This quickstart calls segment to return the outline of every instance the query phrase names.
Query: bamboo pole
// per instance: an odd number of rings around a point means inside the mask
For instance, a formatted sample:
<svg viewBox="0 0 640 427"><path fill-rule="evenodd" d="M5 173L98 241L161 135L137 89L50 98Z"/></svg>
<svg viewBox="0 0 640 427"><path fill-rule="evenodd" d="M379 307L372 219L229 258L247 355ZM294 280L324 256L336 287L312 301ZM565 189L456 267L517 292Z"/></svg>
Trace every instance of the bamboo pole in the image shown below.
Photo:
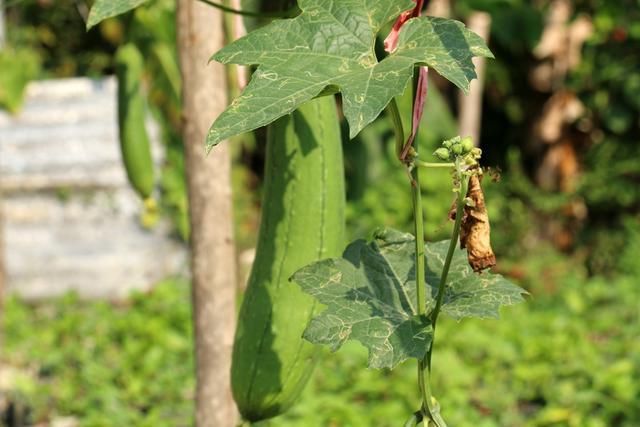
<svg viewBox="0 0 640 427"><path fill-rule="evenodd" d="M479 145L482 110L482 101L484 80L486 59L482 57L474 57L473 60L478 78L471 82L469 95L465 96L461 91L459 97L459 133L462 137L471 136L475 145ZM473 12L469 17L467 24L468 28L488 42L490 32L491 18L489 14L484 12Z"/></svg>
<svg viewBox="0 0 640 427"><path fill-rule="evenodd" d="M192 291L197 388L195 422L197 427L235 427L237 418L236 409L231 395L230 378L231 357L236 317L236 267L232 220L231 177L231 153L229 145L223 142L207 156L205 152L205 140L210 124L227 105L227 80L224 66L214 62L208 63L209 57L224 45L223 17L220 11L196 0L178 0L177 16L178 46L183 84L183 131L191 229L191 255Z"/></svg>

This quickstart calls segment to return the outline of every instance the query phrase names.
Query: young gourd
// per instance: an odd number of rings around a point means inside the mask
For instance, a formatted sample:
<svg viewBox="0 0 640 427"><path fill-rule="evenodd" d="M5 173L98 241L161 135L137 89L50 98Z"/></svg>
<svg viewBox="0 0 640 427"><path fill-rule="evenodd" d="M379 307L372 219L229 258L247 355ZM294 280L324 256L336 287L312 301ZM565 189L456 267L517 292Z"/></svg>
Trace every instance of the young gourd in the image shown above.
<svg viewBox="0 0 640 427"><path fill-rule="evenodd" d="M116 54L116 72L118 83L118 116L120 147L123 161L129 181L134 189L143 199L147 199L151 196L154 185L154 167L151 153L149 137L145 126L146 112L146 100L141 85L144 67L144 58L136 46L131 42L120 47Z"/></svg>
<svg viewBox="0 0 640 427"><path fill-rule="evenodd" d="M267 153L261 223L256 256L240 313L233 351L232 378L233 395L244 420L257 421L273 417L287 410L301 393L311 374L321 350L302 339L302 334L309 320L316 311L316 302L288 279L296 270L316 260L339 255L343 247L345 197L343 163L339 122L334 97L328 96L310 101L294 112L277 120L268 129Z"/></svg>

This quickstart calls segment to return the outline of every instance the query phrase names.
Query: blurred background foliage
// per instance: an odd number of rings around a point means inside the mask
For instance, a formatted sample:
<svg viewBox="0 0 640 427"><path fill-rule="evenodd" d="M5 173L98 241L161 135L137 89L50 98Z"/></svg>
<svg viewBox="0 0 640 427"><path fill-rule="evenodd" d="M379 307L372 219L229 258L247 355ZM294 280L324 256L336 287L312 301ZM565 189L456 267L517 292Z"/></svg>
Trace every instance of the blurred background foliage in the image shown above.
<svg viewBox="0 0 640 427"><path fill-rule="evenodd" d="M475 11L486 11L492 18L490 46L497 59L487 62L481 140L485 165L491 168L484 181L499 271L524 285L533 296L525 305L505 310L503 321L444 321L439 335L434 388L452 426L554 426L587 427L640 425L639 277L640 224L640 0L458 0L449 4L451 16L463 20ZM6 303L3 361L14 368L12 405L2 421L11 426L50 421L60 416L72 416L85 426L136 425L190 425L193 386L188 285L180 280L169 280L119 306L105 302L87 303L72 296L32 306L12 298ZM91 2L80 0L7 0L8 46L0 52L0 105L13 113L19 110L22 92L29 79L112 74L114 49L126 40L135 42L148 60L145 81L154 116L160 124L167 155L157 187L164 213L172 219L178 237L188 238L187 203L180 135L180 77L176 62L173 0L157 0L131 14L104 22L87 34L83 25ZM359 346L350 346L324 359L298 407L269 426L398 426L415 407L414 366L407 365L391 373L363 370L365 355ZM348 199L348 238L363 237L382 224L411 231L411 202L405 173L395 160L390 122L383 116L352 141L344 141ZM235 138L233 179L238 250L254 247L259 214L264 154L263 131ZM457 91L433 74L419 140L423 159L443 140L457 134ZM450 226L446 217L452 197L447 171L427 171L423 183L429 239L446 239ZM407 112L412 101L404 95L399 106Z"/></svg>

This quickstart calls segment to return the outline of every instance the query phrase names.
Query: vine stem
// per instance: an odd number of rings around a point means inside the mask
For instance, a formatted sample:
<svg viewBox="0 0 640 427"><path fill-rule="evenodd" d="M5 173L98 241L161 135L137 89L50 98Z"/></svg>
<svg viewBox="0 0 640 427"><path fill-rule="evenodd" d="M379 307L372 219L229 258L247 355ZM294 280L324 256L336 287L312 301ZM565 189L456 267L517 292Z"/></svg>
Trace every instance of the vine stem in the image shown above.
<svg viewBox="0 0 640 427"><path fill-rule="evenodd" d="M445 286L453 255L457 244L463 215L463 211L465 204L464 200L466 196L469 178L463 175L459 162L459 160L456 160L456 172L460 181L460 188L457 195L456 206L456 215L450 243L440 279L435 307L432 313L432 326L435 328L436 323L443 301Z"/></svg>
<svg viewBox="0 0 640 427"><path fill-rule="evenodd" d="M248 11L244 10L234 9L223 4L215 2L211 0L197 0L208 5L219 9L225 12L243 16L251 17L274 18L289 18L293 17L298 9L294 8L287 10L283 12L256 12Z"/></svg>
<svg viewBox="0 0 640 427"><path fill-rule="evenodd" d="M435 340L435 332L437 320L443 303L447 278L455 249L458 243L459 236L462 219L464 213L465 201L468 185L469 177L464 175L460 161L456 160L455 165L457 178L461 184L456 199L456 215L453 229L438 288L436 299L436 304L431 314L431 319L433 331L432 343L426 357L428 368L431 369L432 350Z"/></svg>
<svg viewBox="0 0 640 427"><path fill-rule="evenodd" d="M392 98L390 102L387 107L387 111L389 112L394 128L395 140L396 138L395 144L396 154L400 157L403 147L405 143L404 138L404 132L401 118L398 106L395 98Z"/></svg>
<svg viewBox="0 0 640 427"><path fill-rule="evenodd" d="M416 159L414 159L414 164L417 166L425 168L454 168L456 164L452 163L444 163L430 162L426 162Z"/></svg>
<svg viewBox="0 0 640 427"><path fill-rule="evenodd" d="M410 418L405 422L404 427L414 427L418 425L419 423L423 421L423 415L421 411L417 411L412 414Z"/></svg>
<svg viewBox="0 0 640 427"><path fill-rule="evenodd" d="M446 423L440 414L439 406L432 401L430 386L430 380L432 351L435 343L435 331L437 319L439 313L443 302L446 283L449 270L459 235L468 184L468 177L464 176L461 170L459 161L455 162L456 173L460 182L460 187L456 201L456 217L452 234L448 250L439 284L435 307L431 314L432 330L433 332L431 345L424 359L418 361L418 379L423 402L423 412L428 411L425 415L434 423L436 427L447 427ZM424 282L424 243L422 243L422 253L421 257L423 266L422 273L417 263L416 274L422 274L422 282ZM419 240L416 234L416 243ZM421 281L417 279L417 284ZM418 247L415 252L418 253Z"/></svg>
<svg viewBox="0 0 640 427"><path fill-rule="evenodd" d="M426 315L426 305L425 264L424 241L423 218L423 213L419 173L419 168L410 166L409 167L411 174L411 183L414 212L415 248L416 276L417 311L420 316ZM422 400L422 407L429 410L428 416L431 417L432 412L431 391L430 389L429 370L425 364L425 360L418 360L418 383Z"/></svg>
<svg viewBox="0 0 640 427"><path fill-rule="evenodd" d="M417 314L422 316L426 315L425 251L423 213L419 168L414 165L413 160L409 163L405 163L411 178L412 197L414 213L415 251L416 275ZM440 416L438 407L434 407L430 386L430 371L427 358L418 361L417 371L418 383L422 404L421 412L426 420L432 421L438 427L447 427ZM400 159L405 147L404 132L396 100L392 99L387 107L393 123L396 139L396 151ZM418 141L414 138L413 143L414 152ZM401 159L404 163L409 159Z"/></svg>

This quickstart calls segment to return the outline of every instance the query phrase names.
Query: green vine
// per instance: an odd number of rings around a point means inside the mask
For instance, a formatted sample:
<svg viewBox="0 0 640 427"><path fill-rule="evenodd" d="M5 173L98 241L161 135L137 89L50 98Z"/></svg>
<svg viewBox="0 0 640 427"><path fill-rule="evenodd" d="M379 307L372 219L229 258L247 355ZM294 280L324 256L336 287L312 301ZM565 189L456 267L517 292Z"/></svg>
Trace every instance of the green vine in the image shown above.
<svg viewBox="0 0 640 427"><path fill-rule="evenodd" d="M289 279L326 308L311 319L304 330L303 338L315 344L329 345L334 352L348 340L357 340L369 350L368 367L391 369L410 358L417 360L417 382L420 392L420 407L406 422L404 426L447 427L431 389L432 359L437 321L442 312L456 319L498 317L500 307L522 301L523 290L497 274L474 274L495 265L495 257L489 243L489 224L478 177L481 173L478 163L481 153L468 138L457 137L445 142L433 153L441 162L428 162L419 157L417 135L427 94L427 70L432 69L467 93L475 75L472 57L493 57L484 40L457 21L420 15L423 0L373 0L369 2L342 2L338 9L333 2L301 2L302 7L274 13L237 10L212 0L198 0L229 13L254 17L296 18L277 20L231 43L213 55L212 59L221 63L257 67L251 83L213 123L207 136L208 149L229 138L274 122L317 97L338 92L342 95L342 109L352 139L386 109L395 127L395 153L409 176L413 206L414 235L387 228L376 230L371 241L357 240L348 245L342 257L323 259L299 268ZM425 242L421 174L424 168L447 168L452 170L456 198L455 221L450 240L441 242ZM142 4L146 0L95 0L87 25L88 29L107 18L124 13ZM404 92L413 75L414 101L410 133L407 139L395 98ZM375 41L385 24L394 20L396 24L384 42L388 55L381 61L375 54ZM470 249L469 242L486 250L479 256ZM480 232L470 238L472 220ZM459 236L467 251L457 248ZM285 173L281 170L269 170L274 174Z"/></svg>
<svg viewBox="0 0 640 427"><path fill-rule="evenodd" d="M436 427L448 427L440 413L440 406L431 391L430 380L432 369L432 358L437 320L442 307L449 272L459 237L465 207L468 202L466 198L470 175L476 174L481 151L473 146L472 141L468 138L463 139L456 137L443 142L443 146L434 153L435 157L450 162L444 163L425 162L418 159L417 139L404 142L404 132L400 116L394 99L391 101L389 109L396 137L396 150L400 161L404 163L409 171L414 214L417 313L421 316L426 315L425 250L422 201L419 167L430 168L453 168L453 189L456 194L455 209L455 220L440 278L436 296L435 307L429 315L432 328L432 337L431 344L424 358L418 360L418 369L417 376L422 404L421 409L412 415L405 425L416 425L425 419ZM427 95L423 93L422 100L417 101L414 105L413 118L419 120L422 114L416 109L423 110ZM419 124L414 124L413 129L414 135ZM419 97L416 92L413 97ZM412 147L406 147L410 142ZM405 152L410 155L405 158Z"/></svg>
<svg viewBox="0 0 640 427"><path fill-rule="evenodd" d="M237 9L232 8L220 3L215 2L210 0L197 0L199 1L213 7L221 10L227 13L250 17L267 18L290 18L296 15L299 11L298 7L294 7L288 10L281 12L256 12Z"/></svg>

